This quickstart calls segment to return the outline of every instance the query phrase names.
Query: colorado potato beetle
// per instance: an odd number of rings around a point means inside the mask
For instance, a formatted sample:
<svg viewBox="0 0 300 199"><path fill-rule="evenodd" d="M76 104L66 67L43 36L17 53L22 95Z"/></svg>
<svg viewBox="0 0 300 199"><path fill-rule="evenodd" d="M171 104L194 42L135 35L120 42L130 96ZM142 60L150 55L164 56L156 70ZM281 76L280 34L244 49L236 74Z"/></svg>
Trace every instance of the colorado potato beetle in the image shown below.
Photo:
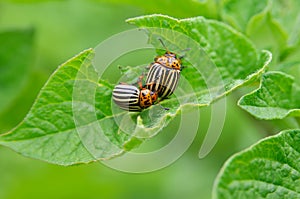
<svg viewBox="0 0 300 199"><path fill-rule="evenodd" d="M158 97L163 98L161 99L166 98L172 94L176 88L178 84L180 77L180 72L182 68L181 61L182 56L178 58L176 54L169 51L160 38L159 40L166 50L166 53L163 55L155 57L154 62L150 64L149 69L149 71L146 80L147 89L158 93Z"/></svg>
<svg viewBox="0 0 300 199"><path fill-rule="evenodd" d="M157 92L154 92L144 87L137 88L136 86L123 83L119 83L121 84L116 85L114 89L113 90L113 100L121 109L129 111L140 111L149 107L155 103L158 97Z"/></svg>

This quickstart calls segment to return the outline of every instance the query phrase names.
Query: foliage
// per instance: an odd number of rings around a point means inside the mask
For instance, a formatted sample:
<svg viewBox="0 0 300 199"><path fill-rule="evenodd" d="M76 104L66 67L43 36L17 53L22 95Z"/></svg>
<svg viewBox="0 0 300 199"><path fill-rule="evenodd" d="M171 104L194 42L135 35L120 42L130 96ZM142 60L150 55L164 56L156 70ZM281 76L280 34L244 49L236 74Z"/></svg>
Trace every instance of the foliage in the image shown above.
<svg viewBox="0 0 300 199"><path fill-rule="evenodd" d="M293 77L289 75L285 74L281 72L270 72L263 74L260 88L256 90L252 93L246 95L242 97L238 103L241 107L253 115L261 119L282 119L290 115L296 116L300 116L300 94L299 85L295 82Z"/></svg>
<svg viewBox="0 0 300 199"><path fill-rule="evenodd" d="M209 56L209 61L215 63L222 76L222 82L216 82L217 78L211 76L201 77L194 68L186 69L183 74L193 88L193 93L187 93L181 94L180 98L184 103L179 104L174 97L161 103L171 109L167 112L162 110L158 111L153 120L149 120L149 112L154 106L139 114L124 112L118 114L112 113L111 102L111 97L113 86L103 80L97 80L96 72L91 63L93 51L87 50L76 56L59 67L49 79L41 91L29 113L21 124L10 132L0 137L0 143L13 149L27 156L58 164L65 165L84 163L100 159L112 157L132 148L130 139L136 140L141 135L145 138L149 138L156 134L164 126L187 104L198 106L207 106L213 101L227 94L260 74L269 62L271 58L268 52L258 53L247 39L224 24L211 20L206 20L200 17L181 21L168 17L159 15L155 15L127 20L131 23L141 24L145 27L158 26L158 28L167 28L174 27L179 32L189 32L188 36L192 38L201 45L205 53L195 51L186 55L198 70L203 70L201 65L205 59L205 54ZM85 128L77 125L79 121L74 120L73 108L77 106L84 107L79 109L81 118L85 118L84 125L88 127L96 122L102 127L100 133L108 137L108 141L101 136L95 141L99 135L98 131L87 130L84 135L78 135L78 128ZM126 115L136 118L131 127L127 124L126 128L134 132L134 138L129 137L121 131L114 119ZM82 137L87 140L93 139L94 143L92 157L83 144ZM74 98L74 89L76 83L84 85L85 93L80 93L82 97ZM83 111L91 109L97 113L97 118L88 120L88 114ZM207 88L208 83L203 80L209 77L214 81L213 87ZM193 27L198 30L197 35L186 28ZM229 51L223 52L224 46L232 45ZM168 42L175 43L175 38L168 37ZM160 25L162 21L168 26L164 27ZM96 98L95 109L93 109L93 103ZM188 44L183 44L182 49L186 48ZM213 43L216 39L223 42ZM95 97L92 90L96 90ZM234 70L241 73L233 73ZM91 100L87 99L90 94ZM221 38L225 35L227 39ZM94 130L96 127L88 128ZM225 86L222 91L221 86ZM195 95L195 99L190 96ZM160 34L164 37L169 36Z"/></svg>
<svg viewBox="0 0 300 199"><path fill-rule="evenodd" d="M250 148L232 156L226 163L219 174L215 186L215 193L218 198L299 198L300 192L299 182L300 178L299 172L300 168L298 163L299 157L299 152L300 130L288 130L282 132L277 135L262 140Z"/></svg>
<svg viewBox="0 0 300 199"><path fill-rule="evenodd" d="M131 0L127 0L121 3L113 0L92 0L93 4L102 3L118 5L129 5L143 10L145 14L157 12L169 15L155 14L126 19L128 23L144 30L148 35L149 41L161 54L161 45L156 38L162 38L170 50L179 53L182 49L190 48L183 61L187 67L181 72L186 82L181 82L174 96L161 102L161 104L171 109L167 112L156 105L139 113L114 112L115 108L111 100L112 89L116 82L106 79L99 79L92 64L94 49L85 50L58 67L45 84L24 120L15 128L0 136L0 144L8 147L25 156L60 165L70 165L93 162L99 160L110 159L134 149L157 136L179 115L192 108L206 107L241 87L248 89L247 93L239 99L238 106L259 120L281 120L290 119L299 126L294 130L285 130L273 136L263 139L249 148L238 153L227 160L215 181L213 196L217 198L296 198L300 196L299 183L299 151L300 101L299 60L300 54L299 1L295 0L280 1L270 0L241 1L235 0L211 1L173 1L161 1L158 7L156 1L143 2ZM23 101L23 96L35 83L27 81L34 76L32 71L35 35L31 29L4 31L0 33L0 95L5 97L0 97L0 128L5 129L5 117L11 110L15 101ZM124 129L119 126L124 117L133 121ZM82 88L82 95L76 95L76 88ZM129 74L138 67L131 67L125 72ZM191 17L184 19L174 18L167 15L178 17ZM10 0L19 3L26 3L19 0ZM185 85L190 85L192 89L188 89ZM29 1L33 4L37 1ZM91 117L92 112L96 114Z"/></svg>
<svg viewBox="0 0 300 199"><path fill-rule="evenodd" d="M0 47L0 61L1 65L0 82L0 95L5 97L0 98L0 111L2 111L8 106L10 102L14 100L22 88L23 83L26 79L31 68L32 61L33 47L33 30L27 29L28 30L7 31L0 33L1 46ZM13 59L17 57L20 59Z"/></svg>

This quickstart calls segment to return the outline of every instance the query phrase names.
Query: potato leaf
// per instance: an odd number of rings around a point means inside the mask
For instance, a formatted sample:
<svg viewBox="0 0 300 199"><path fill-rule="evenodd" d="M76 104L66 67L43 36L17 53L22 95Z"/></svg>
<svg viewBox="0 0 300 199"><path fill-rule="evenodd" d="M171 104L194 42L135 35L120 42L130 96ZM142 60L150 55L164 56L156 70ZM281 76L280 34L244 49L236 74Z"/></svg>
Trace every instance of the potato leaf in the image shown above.
<svg viewBox="0 0 300 199"><path fill-rule="evenodd" d="M239 100L238 105L245 110L254 116L260 119L264 119L268 120L275 119L282 119L288 116L300 116L300 89L299 85L295 82L293 77L284 73L280 72L269 72L264 74L263 74L261 82L260 88L251 93L244 96Z"/></svg>
<svg viewBox="0 0 300 199"><path fill-rule="evenodd" d="M184 49L191 48L185 54L185 63L187 67L183 70L179 85L171 99L165 99L161 104L169 108L168 112L158 105L154 105L140 113L121 111L111 100L112 90L116 82L109 82L98 77L98 73L93 66L93 57L94 53L92 49L86 50L60 66L56 70L42 89L29 113L21 124L11 131L0 137L0 144L7 146L24 155L60 165L69 165L111 158L137 146L145 139L153 137L178 114L185 109L195 108L208 105L239 87L249 82L261 74L271 59L271 54L266 51L258 52L249 40L241 34L223 23L199 17L181 20L161 15L151 15L131 19L127 21L146 30L149 35L149 40L159 51L162 47L157 38L162 38L168 48L180 54Z"/></svg>
<svg viewBox="0 0 300 199"><path fill-rule="evenodd" d="M269 137L262 140L247 149L236 154L227 160L215 181L213 196L213 198L224 199L239 198L243 199L250 198L264 198L268 199L293 198L300 198L300 168L299 164L300 154L300 149L299 145L300 139L300 130L286 130L274 136Z"/></svg>

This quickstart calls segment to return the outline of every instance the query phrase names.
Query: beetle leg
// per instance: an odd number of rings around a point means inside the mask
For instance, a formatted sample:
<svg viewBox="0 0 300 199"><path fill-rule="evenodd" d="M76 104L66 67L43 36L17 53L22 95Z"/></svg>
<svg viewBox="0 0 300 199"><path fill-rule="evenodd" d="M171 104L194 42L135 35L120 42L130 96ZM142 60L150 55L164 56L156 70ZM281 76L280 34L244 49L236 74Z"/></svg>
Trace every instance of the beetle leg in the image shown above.
<svg viewBox="0 0 300 199"><path fill-rule="evenodd" d="M139 75L138 81L139 82L137 82L140 88L140 89L144 88L143 84L142 83L143 77L144 79L144 75L143 73L140 77Z"/></svg>
<svg viewBox="0 0 300 199"><path fill-rule="evenodd" d="M185 68L187 67L185 66L181 66L180 71L181 71Z"/></svg>
<svg viewBox="0 0 300 199"><path fill-rule="evenodd" d="M144 72L143 74L139 76L137 81L131 84L134 85L139 85L137 86L141 89L145 87L143 84L143 79L145 75L144 76Z"/></svg>
<svg viewBox="0 0 300 199"><path fill-rule="evenodd" d="M180 52L185 52L191 50L191 48L187 48L183 50ZM179 55L179 59L181 59L185 57L186 55L185 54L180 56Z"/></svg>
<svg viewBox="0 0 300 199"><path fill-rule="evenodd" d="M151 64L146 66L145 69L148 70L150 69L152 64L153 64L155 63L151 63Z"/></svg>
<svg viewBox="0 0 300 199"><path fill-rule="evenodd" d="M163 100L160 99L157 103L161 108L167 111L168 110L170 110L170 108L165 107L160 104L160 102Z"/></svg>

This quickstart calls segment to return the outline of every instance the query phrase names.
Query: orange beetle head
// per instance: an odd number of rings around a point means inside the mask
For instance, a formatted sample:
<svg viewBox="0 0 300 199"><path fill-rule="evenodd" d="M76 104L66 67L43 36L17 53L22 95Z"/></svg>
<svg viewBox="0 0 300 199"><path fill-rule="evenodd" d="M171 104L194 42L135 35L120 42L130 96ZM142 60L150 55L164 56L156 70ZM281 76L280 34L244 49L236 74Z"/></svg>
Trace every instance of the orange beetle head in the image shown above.
<svg viewBox="0 0 300 199"><path fill-rule="evenodd" d="M168 51L163 55L162 56L158 56L155 58L155 62L160 64L166 67L177 70L181 70L181 59L179 58L177 58L176 54Z"/></svg>
<svg viewBox="0 0 300 199"><path fill-rule="evenodd" d="M153 92L148 89L144 88L140 91L140 104L141 108L146 108L154 104L155 101L157 100L158 96L156 92Z"/></svg>

